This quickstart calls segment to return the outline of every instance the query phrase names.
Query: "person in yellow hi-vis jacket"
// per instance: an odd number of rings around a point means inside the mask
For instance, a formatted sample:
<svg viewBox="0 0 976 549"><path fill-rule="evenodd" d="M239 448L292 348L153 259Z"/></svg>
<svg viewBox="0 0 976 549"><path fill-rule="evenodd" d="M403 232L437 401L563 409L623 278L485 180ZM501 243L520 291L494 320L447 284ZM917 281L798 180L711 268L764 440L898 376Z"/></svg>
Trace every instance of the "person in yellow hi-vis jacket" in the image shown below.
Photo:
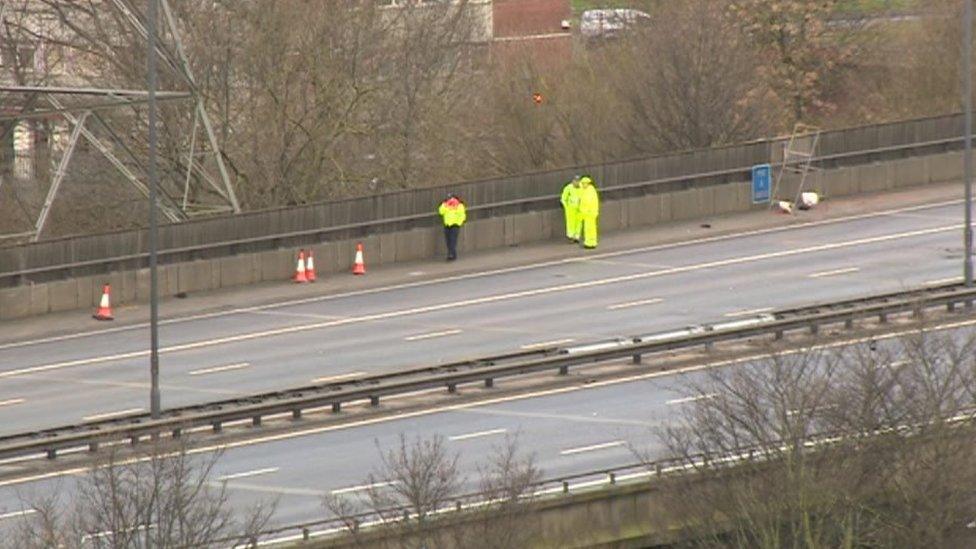
<svg viewBox="0 0 976 549"><path fill-rule="evenodd" d="M466 211L464 202L454 194L451 194L439 205L438 212L442 217L444 228L446 246L448 251L447 260L450 261L456 260L457 256L457 245L460 229L466 220Z"/></svg>
<svg viewBox="0 0 976 549"><path fill-rule="evenodd" d="M579 213L583 228L583 244L584 248L591 249L596 248L598 243L599 194L591 177L585 174L580 181Z"/></svg>
<svg viewBox="0 0 976 549"><path fill-rule="evenodd" d="M562 192L560 201L564 209L565 222L566 226L566 236L572 242L579 242L581 234L581 220L579 212L580 184L580 176L576 175L571 181L564 186Z"/></svg>

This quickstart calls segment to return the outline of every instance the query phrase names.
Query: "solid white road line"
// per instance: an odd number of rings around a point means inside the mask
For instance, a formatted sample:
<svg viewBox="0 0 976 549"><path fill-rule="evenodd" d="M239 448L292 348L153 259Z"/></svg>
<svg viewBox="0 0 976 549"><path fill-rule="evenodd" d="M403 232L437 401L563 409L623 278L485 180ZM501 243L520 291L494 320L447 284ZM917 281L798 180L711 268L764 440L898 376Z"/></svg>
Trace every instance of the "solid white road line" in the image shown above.
<svg viewBox="0 0 976 549"><path fill-rule="evenodd" d="M827 271L818 272L814 273L808 275L809 278L818 278L834 276L852 273L857 272L860 270L858 267L848 267L850 268L845 268Z"/></svg>
<svg viewBox="0 0 976 549"><path fill-rule="evenodd" d="M345 379L367 375L365 374L367 373L360 371L343 374L339 374L335 375L316 378L310 381L313 383L324 383L342 380Z"/></svg>
<svg viewBox="0 0 976 549"><path fill-rule="evenodd" d="M270 468L265 468L249 471L231 474L223 475L217 478L217 480L222 482L241 478L245 478L277 472L280 468L276 467L268 467Z"/></svg>
<svg viewBox="0 0 976 549"><path fill-rule="evenodd" d="M744 316L756 315L771 312L775 309L772 307L765 307L761 308L739 311L727 313L723 316L727 317L732 318Z"/></svg>
<svg viewBox="0 0 976 549"><path fill-rule="evenodd" d="M434 338L449 336L459 334L463 331L459 329L453 329L437 332L435 332L410 336L404 338L405 341L416 341Z"/></svg>
<svg viewBox="0 0 976 549"><path fill-rule="evenodd" d="M566 258L539 262L530 264L398 284L321 296L289 300L268 304L227 310L162 320L161 325L172 324L272 309L406 289L523 271L576 262L580 258ZM800 230L866 219L892 216L903 213L933 209L960 204L964 201L958 199L927 204L923 204L828 219L760 229L756 229L727 234L589 255L582 260L591 260L679 248L686 246L705 244L776 233ZM107 334L111 333L148 328L148 322L130 325L8 343L0 345L0 350Z"/></svg>
<svg viewBox="0 0 976 549"><path fill-rule="evenodd" d="M276 442L325 433L443 413L460 411L534 398L558 395L647 380L681 375L755 361L768 358L768 354L760 352L750 356L704 363L671 370L651 372L579 385L542 390L461 404L452 404L408 412L393 416L371 418L344 424L318 427L250 439L198 447L188 450L187 454L207 453ZM800 350L785 351L784 356L812 350L830 349L872 341L882 341L917 333L917 328L912 327L882 335L851 338ZM84 466L70 469L0 480L0 487L16 485L42 480L85 473L90 469ZM976 319L934 325L927 328L928 332L976 326ZM145 460L145 458L124 459L120 464L127 464ZM84 446L61 453L88 451ZM30 458L14 458L18 460L25 460Z"/></svg>
<svg viewBox="0 0 976 549"><path fill-rule="evenodd" d="M951 277L932 280L927 281L923 284L928 285L940 285L952 283L959 283L963 281L963 276L954 276L956 277Z"/></svg>
<svg viewBox="0 0 976 549"><path fill-rule="evenodd" d="M623 446L627 442L620 440L597 444L593 445L562 450L559 454L563 455L572 455L592 451Z"/></svg>
<svg viewBox="0 0 976 549"><path fill-rule="evenodd" d="M508 429L502 428L497 429L489 430L484 431L461 435L452 436L448 437L448 440L453 441L461 441L470 439L483 437L506 433Z"/></svg>
<svg viewBox="0 0 976 549"><path fill-rule="evenodd" d="M598 287L683 273L749 263L762 260L780 258L891 241L958 230L961 224L904 232L807 247L713 261L685 266L568 284L494 295L432 305L301 325L291 326L198 341L161 348L160 354L177 352L289 334L299 333L333 327L384 320L471 306L575 290L585 288ZM147 357L150 351L135 351L120 354L74 360L51 364L34 366L0 373L0 379L84 365L98 364L123 359Z"/></svg>
<svg viewBox="0 0 976 549"><path fill-rule="evenodd" d="M24 398L16 398L12 399L4 400L0 401L0 407L9 406L20 404L26 401Z"/></svg>
<svg viewBox="0 0 976 549"><path fill-rule="evenodd" d="M307 497L315 497L319 498L328 495L328 491L305 488L295 488L283 486L267 485L260 485L244 482L235 481L231 484L226 485L227 490L244 491L281 495L287 495ZM212 481L207 484L219 488L223 487L222 482Z"/></svg>
<svg viewBox="0 0 976 549"><path fill-rule="evenodd" d="M520 348L524 350L530 350L534 349L550 347L562 344L571 343L576 339L568 338L566 339L561 339L530 344L522 345Z"/></svg>
<svg viewBox="0 0 976 549"><path fill-rule="evenodd" d="M85 421L92 421L117 417L143 412L145 410L141 408L135 408L131 409L109 412L85 416L81 419Z"/></svg>
<svg viewBox="0 0 976 549"><path fill-rule="evenodd" d="M616 310L640 306L645 305L650 305L660 303L664 300L660 298L650 298L652 299L647 299L611 305L606 308L609 310Z"/></svg>
<svg viewBox="0 0 976 549"><path fill-rule="evenodd" d="M715 393L710 393L712 394L707 394L687 397L669 400L665 403L669 405L673 405L694 402L702 400L714 398L719 395Z"/></svg>
<svg viewBox="0 0 976 549"><path fill-rule="evenodd" d="M37 513L37 509L28 509L0 514L0 520L25 516Z"/></svg>
<svg viewBox="0 0 976 549"><path fill-rule="evenodd" d="M379 488L394 485L397 481L386 481L384 482L379 482L371 484L350 487L333 490L331 492L332 495L338 495L363 491L375 488Z"/></svg>
<svg viewBox="0 0 976 549"><path fill-rule="evenodd" d="M207 368L190 371L189 375L193 376L209 374L241 369L249 367L251 363L245 362L232 364L227 365Z"/></svg>

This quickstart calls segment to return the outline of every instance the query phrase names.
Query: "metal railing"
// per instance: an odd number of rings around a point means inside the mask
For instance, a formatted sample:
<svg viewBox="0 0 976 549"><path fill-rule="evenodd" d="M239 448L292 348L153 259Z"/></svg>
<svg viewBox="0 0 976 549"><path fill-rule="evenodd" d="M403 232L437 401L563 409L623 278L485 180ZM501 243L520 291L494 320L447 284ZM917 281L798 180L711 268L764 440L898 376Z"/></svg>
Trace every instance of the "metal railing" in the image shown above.
<svg viewBox="0 0 976 549"><path fill-rule="evenodd" d="M227 423L245 421L259 427L269 416L285 415L299 420L307 410L329 408L338 414L344 405L355 402L367 402L376 407L382 398L438 388L454 393L460 385L480 383L491 388L498 379L550 371L565 375L574 367L628 358L635 364L641 363L643 355L701 347L709 349L716 343L766 336L781 339L789 332L806 331L815 335L822 326L842 323L850 330L858 319L875 318L886 323L889 316L910 311L920 316L926 309L946 307L950 312L960 305L971 306L976 297L976 289L957 285L944 285L895 293L881 294L861 299L787 310L780 313L659 333L617 339L572 347L555 347L389 373L366 376L346 381L320 384L164 410L160 419L152 419L144 413L0 437L0 459L45 455L52 460L62 451L81 448L96 452L101 444L136 443L151 437L165 436L180 437L190 430L209 429L219 433Z"/></svg>
<svg viewBox="0 0 976 549"><path fill-rule="evenodd" d="M211 242L161 249L159 255L161 265L203 257L209 258L233 255L242 251L252 252L290 247L333 240L435 226L438 222L434 213L421 213L401 216ZM644 181L601 187L602 198L612 200L648 194L653 194L695 187L707 187L735 181L748 181L751 166L660 178ZM38 282L77 275L76 270L97 268L97 272L144 267L148 260L148 252L138 252L86 260L10 270L0 272L0 287L16 285L20 280L29 279ZM823 165L857 165L878 161L880 157L900 153L904 156L916 156L951 150L961 146L963 137L948 138L817 156L813 161ZM556 209L556 196L545 195L499 201L487 204L472 204L468 209L470 219L476 219L533 211Z"/></svg>

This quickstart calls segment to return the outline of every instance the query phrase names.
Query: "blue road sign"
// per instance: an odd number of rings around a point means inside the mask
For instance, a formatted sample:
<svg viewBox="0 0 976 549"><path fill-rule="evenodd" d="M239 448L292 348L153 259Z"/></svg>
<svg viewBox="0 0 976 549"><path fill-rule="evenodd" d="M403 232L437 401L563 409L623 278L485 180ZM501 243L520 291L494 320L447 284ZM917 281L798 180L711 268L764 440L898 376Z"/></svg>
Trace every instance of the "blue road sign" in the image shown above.
<svg viewBox="0 0 976 549"><path fill-rule="evenodd" d="M767 203L771 200L771 164L756 165L752 169L752 201L754 204Z"/></svg>

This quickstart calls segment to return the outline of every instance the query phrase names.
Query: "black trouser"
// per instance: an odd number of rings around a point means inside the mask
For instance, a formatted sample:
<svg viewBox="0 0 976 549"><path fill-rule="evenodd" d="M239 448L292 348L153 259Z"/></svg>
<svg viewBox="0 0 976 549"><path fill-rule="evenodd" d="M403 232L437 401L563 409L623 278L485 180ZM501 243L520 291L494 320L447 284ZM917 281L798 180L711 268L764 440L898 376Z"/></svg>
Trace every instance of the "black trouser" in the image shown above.
<svg viewBox="0 0 976 549"><path fill-rule="evenodd" d="M461 227L456 225L454 226L445 226L444 229L445 239L448 252L448 259L456 259L457 255L457 245L460 228Z"/></svg>

